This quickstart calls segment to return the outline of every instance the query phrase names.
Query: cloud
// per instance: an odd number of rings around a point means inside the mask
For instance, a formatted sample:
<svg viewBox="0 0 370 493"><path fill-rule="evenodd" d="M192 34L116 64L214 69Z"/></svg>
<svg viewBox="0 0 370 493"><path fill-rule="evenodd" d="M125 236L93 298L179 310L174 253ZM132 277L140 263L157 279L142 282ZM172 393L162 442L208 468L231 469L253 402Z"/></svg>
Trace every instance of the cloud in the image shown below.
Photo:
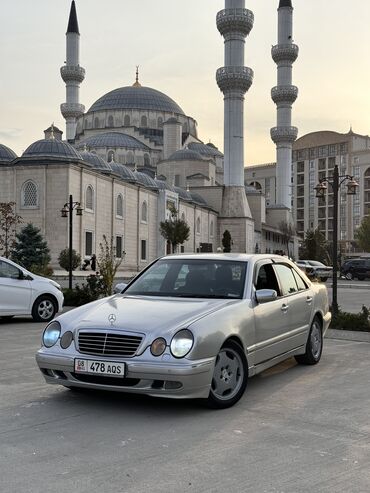
<svg viewBox="0 0 370 493"><path fill-rule="evenodd" d="M0 128L0 139L16 139L22 136L23 132L23 130L18 128Z"/></svg>

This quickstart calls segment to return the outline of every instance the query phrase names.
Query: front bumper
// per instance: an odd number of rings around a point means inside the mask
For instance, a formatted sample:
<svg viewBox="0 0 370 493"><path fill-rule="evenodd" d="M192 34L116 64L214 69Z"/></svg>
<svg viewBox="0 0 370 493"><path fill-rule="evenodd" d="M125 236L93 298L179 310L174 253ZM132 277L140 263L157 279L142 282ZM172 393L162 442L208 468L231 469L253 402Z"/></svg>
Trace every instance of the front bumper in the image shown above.
<svg viewBox="0 0 370 493"><path fill-rule="evenodd" d="M49 352L42 347L36 355L36 361L47 383L62 385L68 387L75 387L145 394L158 397L166 397L182 399L189 398L207 398L209 394L215 362L215 358L210 358L194 361L187 360L169 361L146 361L132 358L119 360L127 365L125 378L109 377L101 377L97 375L78 374L74 373L74 359L78 358L117 362L117 358L102 358L78 354L74 355L62 355Z"/></svg>

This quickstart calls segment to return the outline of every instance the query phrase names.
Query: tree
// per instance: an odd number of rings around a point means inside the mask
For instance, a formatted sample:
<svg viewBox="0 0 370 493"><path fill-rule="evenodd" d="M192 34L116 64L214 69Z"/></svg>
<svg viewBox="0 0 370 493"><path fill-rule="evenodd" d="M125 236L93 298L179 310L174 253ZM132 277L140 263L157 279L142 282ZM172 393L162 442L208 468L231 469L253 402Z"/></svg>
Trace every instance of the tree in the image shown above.
<svg viewBox="0 0 370 493"><path fill-rule="evenodd" d="M50 251L45 240L43 238L39 229L29 222L16 236L16 241L12 255L13 260L33 272L44 272L51 259L50 255Z"/></svg>
<svg viewBox="0 0 370 493"><path fill-rule="evenodd" d="M178 244L182 244L189 239L190 229L185 220L178 218L178 212L172 204L169 208L171 214L170 219L160 222L160 233L165 239L171 243L172 248L172 252L175 252Z"/></svg>
<svg viewBox="0 0 370 493"><path fill-rule="evenodd" d="M295 229L293 225L292 224L285 221L282 221L279 225L280 230L283 243L286 247L286 251L289 258L290 258L289 243L293 240L295 233Z"/></svg>
<svg viewBox="0 0 370 493"><path fill-rule="evenodd" d="M225 230L223 234L222 243L223 247L223 251L224 253L228 253L231 252L231 248L232 244L233 244L231 235L229 231L227 230Z"/></svg>
<svg viewBox="0 0 370 493"><path fill-rule="evenodd" d="M60 252L58 259L59 264L61 268L67 271L69 271L69 248L66 248ZM80 265L81 261L81 257L73 248L72 253L72 270L76 270Z"/></svg>
<svg viewBox="0 0 370 493"><path fill-rule="evenodd" d="M300 257L303 259L314 260L322 262L326 264L330 263L330 257L328 248L328 244L324 235L320 232L319 228L315 230L309 230L305 233L305 237L302 244L300 251Z"/></svg>
<svg viewBox="0 0 370 493"><path fill-rule="evenodd" d="M360 226L355 233L355 237L358 242L359 246L363 249L364 252L370 252L370 214L369 216L365 216L362 221Z"/></svg>
<svg viewBox="0 0 370 493"><path fill-rule="evenodd" d="M114 279L118 269L122 262L122 258L116 258L116 249L113 244L113 239L112 237L108 243L107 237L103 234L103 241L100 245L100 252L97 258L97 262L99 270L99 273L102 279L103 283L104 296L110 296L113 291L113 287ZM125 255L125 252L122 253Z"/></svg>
<svg viewBox="0 0 370 493"><path fill-rule="evenodd" d="M6 203L0 203L0 253L3 252L5 257L8 258L14 246L15 242L16 226L22 222L22 217L15 213L15 209L16 202L10 202Z"/></svg>

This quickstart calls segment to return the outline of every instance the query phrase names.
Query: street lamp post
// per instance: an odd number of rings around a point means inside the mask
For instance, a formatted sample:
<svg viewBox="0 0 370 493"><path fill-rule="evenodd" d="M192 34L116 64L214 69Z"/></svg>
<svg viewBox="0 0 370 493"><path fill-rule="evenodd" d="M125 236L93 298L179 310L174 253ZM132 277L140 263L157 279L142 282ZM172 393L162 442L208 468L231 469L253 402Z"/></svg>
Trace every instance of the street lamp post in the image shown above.
<svg viewBox="0 0 370 493"><path fill-rule="evenodd" d="M80 203L73 201L73 197L71 194L69 197L69 202L65 203L61 212L61 217L67 218L69 214L69 289L72 289L72 261L73 257L72 253L73 241L73 210L76 209L76 216L82 216L83 209Z"/></svg>
<svg viewBox="0 0 370 493"><path fill-rule="evenodd" d="M339 170L338 165L335 165L333 175L322 178L319 183L315 188L316 192L316 197L320 198L325 196L327 189L327 184L331 186L333 193L333 206L334 210L333 215L333 236L332 249L333 271L332 294L332 307L333 317L335 317L338 313L337 288L338 260L338 196L341 185L345 182L347 182L347 195L356 195L357 189L360 185L354 180L353 176L347 175L339 175Z"/></svg>

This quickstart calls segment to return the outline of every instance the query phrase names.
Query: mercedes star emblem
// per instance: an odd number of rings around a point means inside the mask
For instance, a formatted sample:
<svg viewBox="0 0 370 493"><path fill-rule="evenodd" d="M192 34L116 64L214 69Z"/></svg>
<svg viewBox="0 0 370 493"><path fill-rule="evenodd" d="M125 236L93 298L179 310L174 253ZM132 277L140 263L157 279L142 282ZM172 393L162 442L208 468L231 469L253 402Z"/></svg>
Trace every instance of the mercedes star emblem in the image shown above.
<svg viewBox="0 0 370 493"><path fill-rule="evenodd" d="M112 326L114 324L116 320L116 316L114 314L110 314L108 318L108 319Z"/></svg>

